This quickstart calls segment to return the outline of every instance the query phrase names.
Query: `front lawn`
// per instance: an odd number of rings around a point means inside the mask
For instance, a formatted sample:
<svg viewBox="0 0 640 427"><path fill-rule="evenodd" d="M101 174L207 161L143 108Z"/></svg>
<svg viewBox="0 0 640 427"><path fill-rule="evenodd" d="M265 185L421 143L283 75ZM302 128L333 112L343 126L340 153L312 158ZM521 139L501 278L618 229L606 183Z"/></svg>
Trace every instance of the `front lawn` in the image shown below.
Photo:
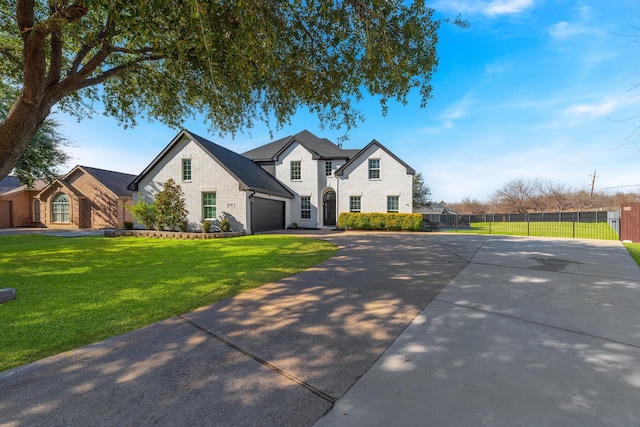
<svg viewBox="0 0 640 427"><path fill-rule="evenodd" d="M454 231L461 233L488 234L545 237L572 238L614 240L619 240L617 233L606 222L594 223L561 222L486 222L484 223L471 223L469 228L461 228Z"/></svg>
<svg viewBox="0 0 640 427"><path fill-rule="evenodd" d="M638 265L639 267L640 265L640 243L624 243L624 245L632 257Z"/></svg>
<svg viewBox="0 0 640 427"><path fill-rule="evenodd" d="M37 235L0 237L0 287L16 288L17 299L0 305L0 371L123 333L197 308L299 272L333 256L338 250L332 243L290 236L248 236L240 238L204 240L169 240L146 238L107 238L100 236L69 238Z"/></svg>

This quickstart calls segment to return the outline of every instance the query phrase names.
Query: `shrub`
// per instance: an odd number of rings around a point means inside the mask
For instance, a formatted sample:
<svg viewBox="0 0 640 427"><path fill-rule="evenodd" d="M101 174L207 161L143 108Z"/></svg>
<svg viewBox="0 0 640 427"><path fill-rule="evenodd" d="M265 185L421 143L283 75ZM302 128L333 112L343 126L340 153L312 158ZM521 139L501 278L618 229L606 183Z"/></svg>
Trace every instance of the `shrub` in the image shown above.
<svg viewBox="0 0 640 427"><path fill-rule="evenodd" d="M362 230L397 230L418 231L422 230L423 218L421 214L384 213L350 213L344 212L339 215L338 223L340 228Z"/></svg>
<svg viewBox="0 0 640 427"><path fill-rule="evenodd" d="M179 231L183 232L187 232L188 230L188 222L185 218L184 220L180 221L178 225Z"/></svg>
<svg viewBox="0 0 640 427"><path fill-rule="evenodd" d="M157 212L157 223L159 227L173 232L184 220L188 213L185 207L185 202L180 185L176 184L173 179L169 179L163 186L163 190L159 192L156 196L155 204Z"/></svg>
<svg viewBox="0 0 640 427"><path fill-rule="evenodd" d="M231 225L229 220L225 219L224 219L219 222L219 227L221 231L226 232L230 232L231 230Z"/></svg>
<svg viewBox="0 0 640 427"><path fill-rule="evenodd" d="M129 221L124 221L124 228L127 230L132 230L134 225L133 222Z"/></svg>
<svg viewBox="0 0 640 427"><path fill-rule="evenodd" d="M211 221L204 221L202 227L203 233L209 233L211 230L212 225Z"/></svg>
<svg viewBox="0 0 640 427"><path fill-rule="evenodd" d="M151 230L155 228L157 217L157 213L156 209L155 204L150 204L139 198L137 203L131 206L127 206L127 209L132 213L133 217L147 229Z"/></svg>

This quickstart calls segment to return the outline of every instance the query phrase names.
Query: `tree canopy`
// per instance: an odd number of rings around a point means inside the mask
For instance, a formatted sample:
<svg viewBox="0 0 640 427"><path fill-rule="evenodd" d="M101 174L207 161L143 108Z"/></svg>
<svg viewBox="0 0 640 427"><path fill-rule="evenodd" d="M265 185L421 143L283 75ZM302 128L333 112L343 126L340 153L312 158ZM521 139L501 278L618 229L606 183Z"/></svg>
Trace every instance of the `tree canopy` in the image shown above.
<svg viewBox="0 0 640 427"><path fill-rule="evenodd" d="M384 112L387 100L394 99L406 104L410 90L417 89L423 106L431 96L431 78L437 66L437 31L442 22L434 18L432 9L419 0L407 4L402 0L258 0L246 2L233 1L99 0L0 0L0 70L4 83L21 91L7 116L0 125L0 177L5 176L13 167L54 106L65 112L81 116L92 115L94 101L101 101L106 115L113 116L126 126L141 118L157 119L171 126L179 126L184 118L200 113L218 133L232 133L251 126L257 121L287 123L299 108L305 106L318 115L323 124L351 127L362 118L354 105L366 93L379 97ZM453 23L464 26L464 22L457 19Z"/></svg>
<svg viewBox="0 0 640 427"><path fill-rule="evenodd" d="M417 209L431 205L431 189L427 186L421 173L418 173L413 176L412 184L413 200L413 208Z"/></svg>

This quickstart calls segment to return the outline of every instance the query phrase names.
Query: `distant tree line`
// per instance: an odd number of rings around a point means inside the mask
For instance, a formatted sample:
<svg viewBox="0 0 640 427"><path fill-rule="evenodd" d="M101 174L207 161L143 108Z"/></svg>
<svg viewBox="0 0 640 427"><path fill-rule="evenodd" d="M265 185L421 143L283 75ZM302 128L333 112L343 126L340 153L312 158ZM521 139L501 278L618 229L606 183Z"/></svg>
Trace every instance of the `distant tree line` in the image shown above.
<svg viewBox="0 0 640 427"><path fill-rule="evenodd" d="M462 214L512 213L605 210L613 210L617 209L624 203L640 202L640 192L618 192L612 193L571 188L565 185L537 179L529 180L523 178L511 181L491 195L488 201L481 201L466 196L461 202L445 204L448 208Z"/></svg>

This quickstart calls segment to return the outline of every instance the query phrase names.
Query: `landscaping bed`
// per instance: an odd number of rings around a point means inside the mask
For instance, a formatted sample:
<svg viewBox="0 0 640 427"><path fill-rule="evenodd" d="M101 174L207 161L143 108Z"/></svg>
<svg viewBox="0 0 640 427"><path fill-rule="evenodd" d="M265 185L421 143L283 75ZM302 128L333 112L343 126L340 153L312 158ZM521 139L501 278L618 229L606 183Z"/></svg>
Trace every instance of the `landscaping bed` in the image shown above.
<svg viewBox="0 0 640 427"><path fill-rule="evenodd" d="M224 238L239 237L247 234L244 232L214 232L210 233L196 232L156 231L158 230L106 230L104 233L105 237L145 237L171 239L209 239Z"/></svg>

